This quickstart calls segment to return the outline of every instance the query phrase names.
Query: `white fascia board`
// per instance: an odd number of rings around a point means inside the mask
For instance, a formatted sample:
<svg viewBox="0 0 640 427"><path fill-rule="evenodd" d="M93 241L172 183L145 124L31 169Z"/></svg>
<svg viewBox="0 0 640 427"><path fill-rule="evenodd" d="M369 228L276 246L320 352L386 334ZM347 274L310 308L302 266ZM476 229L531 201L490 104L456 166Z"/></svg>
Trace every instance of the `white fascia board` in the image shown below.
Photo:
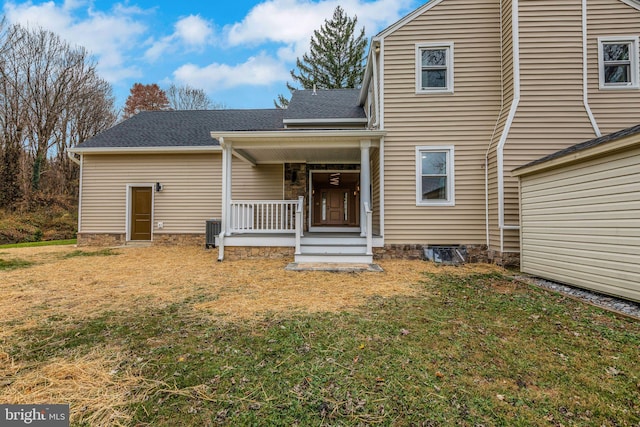
<svg viewBox="0 0 640 427"><path fill-rule="evenodd" d="M431 0L422 6L407 15L398 21L379 33L375 38L380 39L386 37L394 32L403 26L412 21L423 13L431 9L444 1L445 0Z"/></svg>
<svg viewBox="0 0 640 427"><path fill-rule="evenodd" d="M367 123L368 119L366 118L338 118L334 119L328 118L326 119L284 119L283 122L285 124L330 124L337 123L341 124L356 123Z"/></svg>
<svg viewBox="0 0 640 427"><path fill-rule="evenodd" d="M363 130L357 129L355 130L294 130L272 131L251 131L211 132L212 138L217 139L224 138L233 141L238 141L244 139L262 139L266 141L273 140L287 140L305 138L347 138L370 139L378 139L385 136L387 132L381 131Z"/></svg>
<svg viewBox="0 0 640 427"><path fill-rule="evenodd" d="M87 147L89 148L75 147L67 150L72 153L83 154L163 154L196 153L212 153L221 152L222 148L219 146L187 146L183 147Z"/></svg>
<svg viewBox="0 0 640 427"><path fill-rule="evenodd" d="M621 2L626 4L631 7L637 10L640 10L640 2L639 2L636 0L620 0Z"/></svg>
<svg viewBox="0 0 640 427"><path fill-rule="evenodd" d="M372 37L369 46L369 51L367 57L367 62L360 92L359 99L359 104L363 106L367 97L369 85L371 81L373 72L373 62L375 58L373 54L375 49L379 47L379 39L376 37Z"/></svg>

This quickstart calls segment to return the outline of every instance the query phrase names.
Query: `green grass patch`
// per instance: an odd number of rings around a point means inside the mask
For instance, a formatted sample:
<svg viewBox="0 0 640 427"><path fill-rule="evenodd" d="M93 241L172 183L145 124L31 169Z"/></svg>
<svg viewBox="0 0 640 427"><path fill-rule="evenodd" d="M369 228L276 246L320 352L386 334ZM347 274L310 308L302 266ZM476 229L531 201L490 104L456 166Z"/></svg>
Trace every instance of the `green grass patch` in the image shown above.
<svg viewBox="0 0 640 427"><path fill-rule="evenodd" d="M104 249L96 251L90 251L76 250L68 253L63 256L63 258L88 257L103 256L110 256L119 255L119 252L115 251L112 249L106 248L108 249Z"/></svg>
<svg viewBox="0 0 640 427"><path fill-rule="evenodd" d="M155 385L148 399L129 408L135 415L131 425L173 426L178 425L479 425L546 426L637 425L640 420L640 323L494 274L465 276L429 275L420 286L421 296L370 299L367 305L347 312L306 315L268 315L260 320L231 323L204 317L194 311L190 300L162 308L142 307L136 312L106 313L99 318L79 322L60 317L49 317L41 328L26 331L5 348L15 360L46 361L54 357L91 351L94 347L112 345L130 350L126 363Z"/></svg>
<svg viewBox="0 0 640 427"><path fill-rule="evenodd" d="M35 263L25 260L19 259L13 259L7 260L0 258L0 270L12 270L22 268L26 268L31 266Z"/></svg>
<svg viewBox="0 0 640 427"><path fill-rule="evenodd" d="M29 242L13 244L0 245L0 249L15 248L35 247L46 246L71 245L77 244L77 239L68 239L66 240L43 241L35 242Z"/></svg>

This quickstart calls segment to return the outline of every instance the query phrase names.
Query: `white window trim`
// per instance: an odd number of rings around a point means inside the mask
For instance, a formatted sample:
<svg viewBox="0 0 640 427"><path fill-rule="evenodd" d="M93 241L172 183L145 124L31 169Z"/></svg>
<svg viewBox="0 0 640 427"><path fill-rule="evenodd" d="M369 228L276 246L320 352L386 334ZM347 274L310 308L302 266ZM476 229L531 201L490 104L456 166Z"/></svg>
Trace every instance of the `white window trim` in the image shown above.
<svg viewBox="0 0 640 427"><path fill-rule="evenodd" d="M439 43L416 43L415 48L415 80L416 94L434 94L443 93L450 94L454 93L454 42L441 42ZM443 88L428 88L426 89L422 87L422 60L421 51L424 49L435 49L437 48L444 48L447 52L447 86Z"/></svg>
<svg viewBox="0 0 640 427"><path fill-rule="evenodd" d="M599 89L604 90L619 90L638 89L640 88L639 57L639 36L617 36L615 37L598 37L598 61L599 83ZM631 44L630 53L630 64L631 82L627 84L606 84L604 74L604 56L603 43L615 43L623 42Z"/></svg>
<svg viewBox="0 0 640 427"><path fill-rule="evenodd" d="M455 173L454 160L455 156L454 151L454 146L416 146L416 179L415 183L416 187L416 206L455 206ZM422 160L421 153L426 151L437 152L447 151L447 169L448 173L447 188L448 200L436 201L424 201L422 198Z"/></svg>

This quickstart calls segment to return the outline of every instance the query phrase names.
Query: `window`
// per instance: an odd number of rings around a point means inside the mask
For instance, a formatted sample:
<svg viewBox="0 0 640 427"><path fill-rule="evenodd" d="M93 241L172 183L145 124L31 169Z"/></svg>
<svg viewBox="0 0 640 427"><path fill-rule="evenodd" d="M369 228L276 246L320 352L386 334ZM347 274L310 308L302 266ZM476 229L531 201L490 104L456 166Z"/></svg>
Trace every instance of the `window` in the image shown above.
<svg viewBox="0 0 640 427"><path fill-rule="evenodd" d="M453 93L453 43L437 44L423 43L416 45L416 93Z"/></svg>
<svg viewBox="0 0 640 427"><path fill-rule="evenodd" d="M622 37L598 38L599 56L599 75L600 89L620 89L639 88L638 55L638 36L634 37Z"/></svg>
<svg viewBox="0 0 640 427"><path fill-rule="evenodd" d="M454 189L454 148L450 146L446 147L416 147L416 202L417 206L455 206Z"/></svg>

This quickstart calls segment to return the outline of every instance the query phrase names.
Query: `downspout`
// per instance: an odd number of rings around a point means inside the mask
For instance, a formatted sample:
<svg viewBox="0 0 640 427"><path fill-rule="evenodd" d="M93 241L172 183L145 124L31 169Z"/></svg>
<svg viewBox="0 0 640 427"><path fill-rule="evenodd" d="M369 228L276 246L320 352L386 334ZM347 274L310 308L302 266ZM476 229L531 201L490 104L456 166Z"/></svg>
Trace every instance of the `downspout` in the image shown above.
<svg viewBox="0 0 640 427"><path fill-rule="evenodd" d="M588 56L587 58L588 40L587 27L588 23L587 4L587 0L582 0L582 18L583 52L583 101L585 109L595 133L596 137L601 137L602 135L598 125L589 104L588 97Z"/></svg>
<svg viewBox="0 0 640 427"><path fill-rule="evenodd" d="M486 243L488 249L490 246L490 229L489 206L489 178L488 173L489 161L489 157L495 136L498 131L498 127L502 116L504 112L504 63L503 59L504 55L503 51L504 47L503 32L503 12L502 1L500 1L500 52L501 76L500 80L501 86L501 100L499 112L491 137L489 145L485 154L485 163L484 167L485 173L485 215Z"/></svg>
<svg viewBox="0 0 640 427"><path fill-rule="evenodd" d="M380 104L379 102L378 83L378 66L377 61L378 55L380 48L380 42L374 39L373 43L377 43L373 50L373 84L374 102L374 106L376 113L376 120L373 124L373 129L378 128L380 121L380 112L379 108Z"/></svg>
<svg viewBox="0 0 640 427"><path fill-rule="evenodd" d="M509 132L516 114L520 100L521 93L519 51L519 7L518 0L514 0L512 4L512 25L513 39L514 93L514 97L503 133L497 147L498 197L498 209L500 236L500 253L504 252L504 230L519 230L519 225L506 225L504 217L504 148L508 138Z"/></svg>

